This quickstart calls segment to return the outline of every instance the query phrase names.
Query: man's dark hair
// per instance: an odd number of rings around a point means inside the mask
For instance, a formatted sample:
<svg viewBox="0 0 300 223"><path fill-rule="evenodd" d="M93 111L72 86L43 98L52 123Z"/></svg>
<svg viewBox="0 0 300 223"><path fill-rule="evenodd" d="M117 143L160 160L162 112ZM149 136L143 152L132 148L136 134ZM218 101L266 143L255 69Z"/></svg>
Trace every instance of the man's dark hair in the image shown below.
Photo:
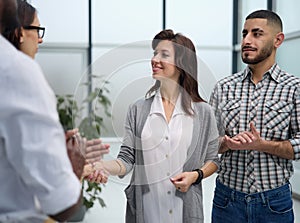
<svg viewBox="0 0 300 223"><path fill-rule="evenodd" d="M282 21L280 17L274 12L269 10L258 10L249 14L246 18L246 20L251 19L261 18L262 19L267 19L267 21L268 23L277 27L280 28L281 33L283 29Z"/></svg>

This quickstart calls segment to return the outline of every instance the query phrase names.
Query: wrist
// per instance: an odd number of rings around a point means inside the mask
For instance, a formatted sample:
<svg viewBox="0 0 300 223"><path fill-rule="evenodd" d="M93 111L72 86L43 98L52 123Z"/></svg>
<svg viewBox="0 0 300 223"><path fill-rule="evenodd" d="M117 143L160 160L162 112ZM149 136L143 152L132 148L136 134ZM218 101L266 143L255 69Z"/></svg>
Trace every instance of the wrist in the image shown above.
<svg viewBox="0 0 300 223"><path fill-rule="evenodd" d="M194 169L193 171L197 172L198 175L194 183L192 184L195 185L200 184L203 178L203 171L200 169Z"/></svg>
<svg viewBox="0 0 300 223"><path fill-rule="evenodd" d="M221 154L222 154L228 151L229 150L231 149L228 147L226 142L224 142L224 137L221 137L219 140L219 151L217 151Z"/></svg>

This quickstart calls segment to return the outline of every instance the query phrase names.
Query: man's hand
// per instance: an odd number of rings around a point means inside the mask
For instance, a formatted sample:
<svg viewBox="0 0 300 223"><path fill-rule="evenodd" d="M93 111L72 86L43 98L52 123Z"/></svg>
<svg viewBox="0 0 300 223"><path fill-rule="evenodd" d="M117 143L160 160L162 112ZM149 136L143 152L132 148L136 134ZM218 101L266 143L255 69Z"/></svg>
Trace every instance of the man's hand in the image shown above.
<svg viewBox="0 0 300 223"><path fill-rule="evenodd" d="M68 140L72 138L75 134L77 134L79 130L77 129L79 128L73 128L75 129L67 130L65 133L66 142L68 142Z"/></svg>
<svg viewBox="0 0 300 223"><path fill-rule="evenodd" d="M243 132L231 138L225 135L223 139L223 144L224 142L226 146L232 150L254 150L260 146L263 140L260 136L260 134L257 130L252 122L250 124L250 132L248 131Z"/></svg>
<svg viewBox="0 0 300 223"><path fill-rule="evenodd" d="M86 163L93 163L101 160L104 154L108 154L109 152L110 145L108 144L103 144L101 139L91 139L93 140L88 140L86 146L87 146L85 155L86 161Z"/></svg>
<svg viewBox="0 0 300 223"><path fill-rule="evenodd" d="M78 132L76 134L72 136L73 137L67 139L67 152L72 165L73 171L78 178L79 179L80 179L83 171L83 169L85 162L84 154L82 154L82 151L85 151L86 145L86 139L81 137Z"/></svg>

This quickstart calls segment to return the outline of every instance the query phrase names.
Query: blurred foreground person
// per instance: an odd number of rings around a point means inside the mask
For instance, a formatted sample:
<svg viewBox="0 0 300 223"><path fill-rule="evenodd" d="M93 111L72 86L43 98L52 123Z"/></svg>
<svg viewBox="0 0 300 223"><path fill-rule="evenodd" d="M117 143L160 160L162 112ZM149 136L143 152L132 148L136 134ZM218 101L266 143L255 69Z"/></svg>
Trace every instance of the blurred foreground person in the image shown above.
<svg viewBox="0 0 300 223"><path fill-rule="evenodd" d="M0 222L42 222L49 216L58 221L65 221L74 212L81 203L81 185L79 179L81 177L85 161L79 150L86 146L84 141L79 135L75 133L76 143L68 142L68 151L66 145L65 135L59 121L56 109L56 101L55 96L45 79L38 65L30 58L19 51L0 35L0 93L2 97L0 105L0 183ZM1 33L5 30L19 27L16 11L16 0L0 0L0 27Z"/></svg>

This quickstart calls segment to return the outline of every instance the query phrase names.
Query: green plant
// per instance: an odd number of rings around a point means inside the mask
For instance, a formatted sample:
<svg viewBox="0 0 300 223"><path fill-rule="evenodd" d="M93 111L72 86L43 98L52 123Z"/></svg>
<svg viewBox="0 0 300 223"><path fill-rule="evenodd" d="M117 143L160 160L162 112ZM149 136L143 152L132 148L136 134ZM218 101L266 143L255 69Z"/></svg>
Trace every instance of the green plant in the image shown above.
<svg viewBox="0 0 300 223"><path fill-rule="evenodd" d="M82 102L80 107L78 104L73 95L56 95L57 99L57 110L59 115L60 121L65 131L72 129L77 125L82 136L88 139L99 138L101 134L101 130L105 127L103 123L103 117L99 116L99 111L103 111L104 116L109 117L111 116L109 110L111 104L109 99L106 95L110 92L106 86L109 83L105 81L101 83L101 87L96 87L90 91ZM94 183L84 180L83 183L83 188L85 189L85 193L83 195L84 200L83 202L87 209L92 208L96 200L101 206L105 208L105 202L100 196L102 188L101 188L100 184ZM84 89L88 89L88 86L92 83L84 83L80 86L86 88ZM98 76L93 76L93 80L99 78ZM85 117L83 118L80 120L81 117ZM85 113L87 115L82 115Z"/></svg>

